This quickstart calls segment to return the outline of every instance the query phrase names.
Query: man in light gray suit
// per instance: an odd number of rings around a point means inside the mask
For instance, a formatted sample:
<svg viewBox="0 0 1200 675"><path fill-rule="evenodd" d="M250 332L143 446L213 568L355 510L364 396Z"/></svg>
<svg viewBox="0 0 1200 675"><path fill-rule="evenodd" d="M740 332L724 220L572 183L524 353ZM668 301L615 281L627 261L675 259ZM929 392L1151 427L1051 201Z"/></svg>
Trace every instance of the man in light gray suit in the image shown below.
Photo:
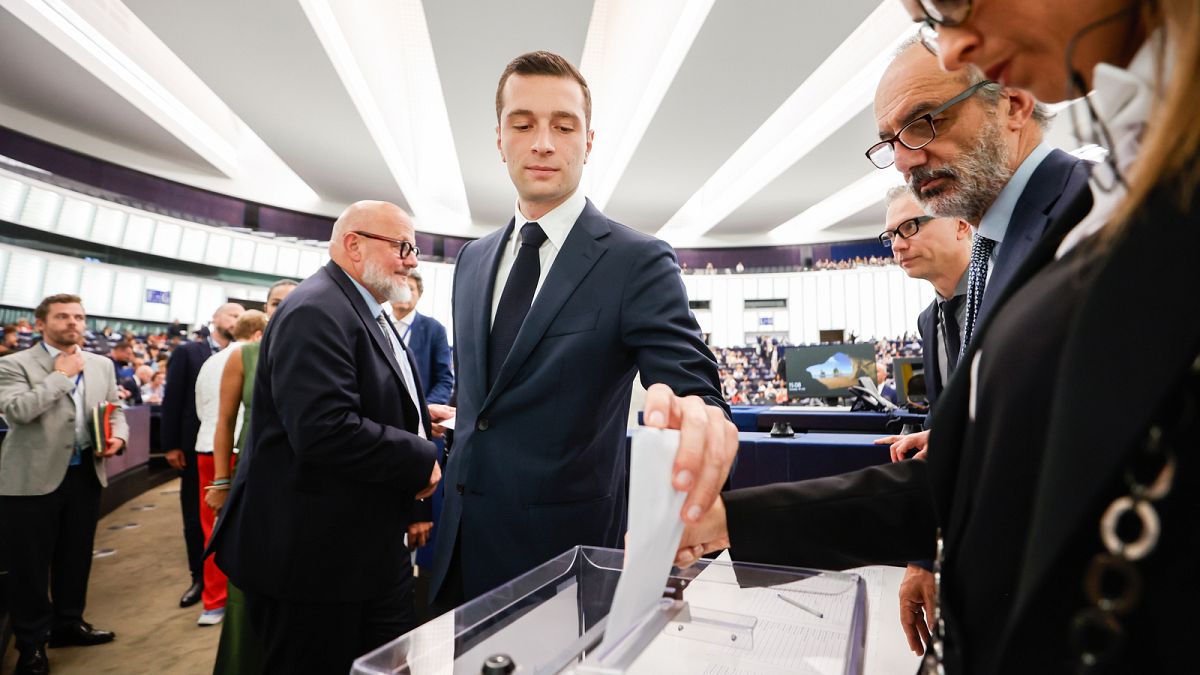
<svg viewBox="0 0 1200 675"><path fill-rule="evenodd" d="M83 618L101 490L107 483L103 459L123 450L129 430L120 409L113 362L106 357L84 352L79 346L86 319L79 296L62 294L45 298L35 310L37 328L43 336L42 343L24 351L0 358L0 412L11 427L0 449L0 539L7 550L13 628L20 656L16 673L49 673L45 647L100 644L114 640L114 633L93 628ZM88 424L89 412L105 400L117 406L111 416L111 432L103 448L97 448Z"/></svg>

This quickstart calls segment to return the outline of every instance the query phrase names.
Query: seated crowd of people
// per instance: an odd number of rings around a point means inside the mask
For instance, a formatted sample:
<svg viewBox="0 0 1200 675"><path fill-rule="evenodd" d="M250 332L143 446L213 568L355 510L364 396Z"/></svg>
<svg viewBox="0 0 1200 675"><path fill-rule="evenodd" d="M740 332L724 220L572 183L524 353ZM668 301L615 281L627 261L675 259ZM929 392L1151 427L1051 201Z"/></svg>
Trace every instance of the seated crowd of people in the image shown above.
<svg viewBox="0 0 1200 675"><path fill-rule="evenodd" d="M786 347L797 345L760 335L755 346L729 347L713 347L712 351L717 361L722 393L726 401L733 405L783 405L789 402L786 378L780 367ZM891 364L893 359L899 357L922 357L921 339L918 335L906 334L897 338L882 339L875 342L878 372L877 383L881 388L891 384Z"/></svg>
<svg viewBox="0 0 1200 675"><path fill-rule="evenodd" d="M133 331L118 331L107 325L98 331L87 330L82 334L81 347L88 352L107 356L113 360L119 388L118 394L126 405L161 404L165 390L168 360L173 349L185 341L186 331L176 320L164 331L136 335ZM21 318L4 325L0 334L0 356L12 354L38 345L42 338L28 318Z"/></svg>

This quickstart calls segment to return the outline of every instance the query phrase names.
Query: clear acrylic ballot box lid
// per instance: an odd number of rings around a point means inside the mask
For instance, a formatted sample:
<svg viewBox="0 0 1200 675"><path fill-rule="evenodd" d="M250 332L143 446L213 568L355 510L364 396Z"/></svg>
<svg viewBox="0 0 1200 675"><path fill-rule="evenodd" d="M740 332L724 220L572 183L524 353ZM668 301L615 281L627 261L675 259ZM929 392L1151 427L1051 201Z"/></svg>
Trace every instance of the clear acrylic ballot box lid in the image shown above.
<svg viewBox="0 0 1200 675"><path fill-rule="evenodd" d="M606 620L623 563L623 550L576 547L497 589L431 621L355 661L352 674L473 675L481 673L538 675L573 674L581 675L691 673L718 675L783 674L841 675L862 672L866 621L866 583L857 575L722 561L703 560L688 569L672 569L661 600L626 634L601 643Z"/></svg>

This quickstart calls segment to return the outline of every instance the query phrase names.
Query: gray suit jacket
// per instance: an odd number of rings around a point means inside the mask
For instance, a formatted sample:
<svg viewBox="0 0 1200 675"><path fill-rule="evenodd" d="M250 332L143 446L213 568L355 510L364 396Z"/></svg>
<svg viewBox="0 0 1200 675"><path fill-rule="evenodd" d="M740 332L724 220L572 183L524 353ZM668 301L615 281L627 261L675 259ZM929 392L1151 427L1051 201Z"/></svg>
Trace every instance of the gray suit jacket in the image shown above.
<svg viewBox="0 0 1200 675"><path fill-rule="evenodd" d="M75 406L71 394L75 380L54 371L54 361L47 350L39 344L29 349L0 358L0 411L10 428L0 450L0 496L32 496L48 494L56 489L65 477L74 445ZM119 402L113 362L106 357L84 352L85 409L90 410L102 401ZM112 414L112 435L127 441L129 434L123 413L119 408ZM100 485L108 485L103 460L93 455L92 462Z"/></svg>

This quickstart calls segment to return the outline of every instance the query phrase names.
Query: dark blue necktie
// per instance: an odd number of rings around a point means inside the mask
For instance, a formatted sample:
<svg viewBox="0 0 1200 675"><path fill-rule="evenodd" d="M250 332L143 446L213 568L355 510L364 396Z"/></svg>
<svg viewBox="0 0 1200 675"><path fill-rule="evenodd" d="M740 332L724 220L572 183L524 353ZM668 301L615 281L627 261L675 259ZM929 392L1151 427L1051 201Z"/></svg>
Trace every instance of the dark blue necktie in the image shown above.
<svg viewBox="0 0 1200 675"><path fill-rule="evenodd" d="M954 297L939 304L939 318L946 341L945 347L946 351L948 368L948 375L953 374L962 351L960 328L958 323L957 311L966 297L961 295Z"/></svg>
<svg viewBox="0 0 1200 675"><path fill-rule="evenodd" d="M490 389L511 349L532 302L540 275L539 248L548 238L536 222L525 223L520 232L521 245L499 301L493 323L490 337L488 373L488 385Z"/></svg>
<svg viewBox="0 0 1200 675"><path fill-rule="evenodd" d="M968 270L967 308L962 335L960 358L967 350L971 341L976 321L985 291L988 272L988 263L996 242L980 235L976 234L973 245Z"/></svg>

